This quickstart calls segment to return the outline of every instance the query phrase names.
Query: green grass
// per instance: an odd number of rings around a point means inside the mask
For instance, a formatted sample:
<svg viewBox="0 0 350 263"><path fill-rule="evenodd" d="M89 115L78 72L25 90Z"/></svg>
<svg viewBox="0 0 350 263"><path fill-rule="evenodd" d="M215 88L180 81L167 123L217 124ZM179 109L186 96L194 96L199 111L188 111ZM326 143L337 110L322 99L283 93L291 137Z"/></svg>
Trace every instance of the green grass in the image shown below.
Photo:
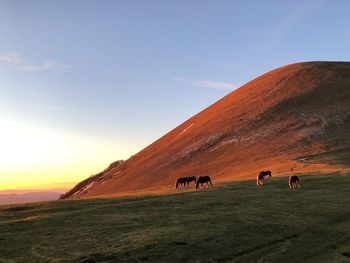
<svg viewBox="0 0 350 263"><path fill-rule="evenodd" d="M334 174L318 176L300 176L302 189L288 189L287 178L277 178L267 182L265 186L257 188L254 181L234 182L216 186L211 190L204 190L168 195L115 199L102 199L52 202L43 204L34 204L0 207L0 262L195 262L350 262L350 176Z"/></svg>

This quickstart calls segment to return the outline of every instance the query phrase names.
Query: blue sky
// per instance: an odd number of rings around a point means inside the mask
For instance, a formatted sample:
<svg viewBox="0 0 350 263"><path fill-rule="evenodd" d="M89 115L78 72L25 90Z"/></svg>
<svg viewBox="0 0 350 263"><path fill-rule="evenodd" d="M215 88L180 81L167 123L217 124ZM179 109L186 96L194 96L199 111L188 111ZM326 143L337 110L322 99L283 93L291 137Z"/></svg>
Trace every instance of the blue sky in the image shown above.
<svg viewBox="0 0 350 263"><path fill-rule="evenodd" d="M80 150L75 152L97 151L102 157L96 158L87 154L83 159L73 155L71 162L83 165L87 163L93 164L79 174L79 179L89 172L94 173L106 166L112 161L127 158L193 115L246 82L274 68L299 61L322 60L350 61L350 1L302 1L137 1L31 1L1 0L0 5L0 121L1 129L8 131L0 135L3 141L16 143L16 137L8 138L9 134L14 134L6 124L12 123L11 129L43 129L51 134L46 137L54 140L63 133L71 138L83 138L84 143L79 143ZM70 144L57 157L66 155L65 151L75 151ZM0 179L13 168L9 167L6 171L0 169ZM51 168L56 166L64 167L65 163L53 162ZM50 149L43 147L41 155L46 155ZM22 149L19 143L13 157ZM40 141L40 136L32 136L31 140ZM21 164L18 160L16 167ZM6 148L2 154L6 155Z"/></svg>

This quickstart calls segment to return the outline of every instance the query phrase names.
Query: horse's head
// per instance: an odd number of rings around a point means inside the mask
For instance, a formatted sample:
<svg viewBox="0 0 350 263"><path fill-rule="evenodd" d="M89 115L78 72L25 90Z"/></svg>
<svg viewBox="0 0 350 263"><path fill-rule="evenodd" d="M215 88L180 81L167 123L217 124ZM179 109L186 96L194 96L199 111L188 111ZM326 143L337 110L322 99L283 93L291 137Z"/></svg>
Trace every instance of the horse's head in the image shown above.
<svg viewBox="0 0 350 263"><path fill-rule="evenodd" d="M181 185L183 178L178 178L176 182L176 187L177 189L180 183Z"/></svg>

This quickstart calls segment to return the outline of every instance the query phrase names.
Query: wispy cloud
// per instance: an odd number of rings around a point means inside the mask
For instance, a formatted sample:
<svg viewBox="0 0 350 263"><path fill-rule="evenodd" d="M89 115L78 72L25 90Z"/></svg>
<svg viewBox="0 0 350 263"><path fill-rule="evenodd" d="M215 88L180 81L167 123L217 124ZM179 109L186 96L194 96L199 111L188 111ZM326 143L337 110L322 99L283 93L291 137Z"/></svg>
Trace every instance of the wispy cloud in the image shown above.
<svg viewBox="0 0 350 263"><path fill-rule="evenodd" d="M223 66L226 68L228 68L236 70L241 70L242 68L243 67L237 64L227 64Z"/></svg>
<svg viewBox="0 0 350 263"><path fill-rule="evenodd" d="M48 61L40 65L26 65L22 67L21 66L21 70L29 72L34 72L50 70L63 69L70 68L70 66L58 63L54 61Z"/></svg>
<svg viewBox="0 0 350 263"><path fill-rule="evenodd" d="M217 89L232 90L237 88L238 87L234 84L225 82L213 81L214 80L197 79L193 79L181 78L173 76L170 76L172 79L178 81L187 83L194 86L204 87L208 88Z"/></svg>
<svg viewBox="0 0 350 263"><path fill-rule="evenodd" d="M326 1L322 0L306 0L304 1L279 1L279 4L275 6L277 7L281 16L277 16L275 20L273 24L267 24L267 25L263 23L252 28L250 28L243 33L250 37L257 38L271 41L273 43L277 43L286 36L284 35L288 35L291 31L299 26L303 26L303 19L310 17L314 13L318 10L324 7Z"/></svg>
<svg viewBox="0 0 350 263"><path fill-rule="evenodd" d="M20 54L14 53L8 53L4 54L0 54L0 62L12 64L19 65L23 63L22 58L18 55Z"/></svg>
<svg viewBox="0 0 350 263"><path fill-rule="evenodd" d="M49 60L41 64L33 64L29 63L25 60L17 53L2 53L4 54L0 54L0 63L5 64L17 70L19 70L27 72L35 72L46 71L64 69L70 68L70 66L68 65L62 64L57 62L53 60Z"/></svg>
<svg viewBox="0 0 350 263"><path fill-rule="evenodd" d="M312 12L323 6L324 2L325 1L315 0L311 0L303 2L302 2L298 4L293 8L289 10L289 13L285 16L283 20L278 23L274 33L280 36L286 33L295 26L305 17L311 12Z"/></svg>

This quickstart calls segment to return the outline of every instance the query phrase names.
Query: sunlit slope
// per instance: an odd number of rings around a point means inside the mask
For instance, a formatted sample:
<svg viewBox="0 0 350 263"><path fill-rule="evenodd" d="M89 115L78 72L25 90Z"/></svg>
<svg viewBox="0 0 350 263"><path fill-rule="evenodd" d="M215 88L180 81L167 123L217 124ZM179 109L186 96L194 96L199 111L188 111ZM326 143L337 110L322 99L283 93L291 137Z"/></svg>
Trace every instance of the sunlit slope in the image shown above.
<svg viewBox="0 0 350 263"><path fill-rule="evenodd" d="M350 62L309 62L289 65L269 72L246 84L191 118L123 163L99 175L97 180L93 180L67 195L75 198L114 194L118 195L159 190L164 191L173 187L177 177L203 174L210 175L214 181L252 178L260 170L271 169L274 175L286 175L292 166L298 172L303 172L342 169L326 163L303 162L302 157L350 147L350 138L348 134L350 127Z"/></svg>

